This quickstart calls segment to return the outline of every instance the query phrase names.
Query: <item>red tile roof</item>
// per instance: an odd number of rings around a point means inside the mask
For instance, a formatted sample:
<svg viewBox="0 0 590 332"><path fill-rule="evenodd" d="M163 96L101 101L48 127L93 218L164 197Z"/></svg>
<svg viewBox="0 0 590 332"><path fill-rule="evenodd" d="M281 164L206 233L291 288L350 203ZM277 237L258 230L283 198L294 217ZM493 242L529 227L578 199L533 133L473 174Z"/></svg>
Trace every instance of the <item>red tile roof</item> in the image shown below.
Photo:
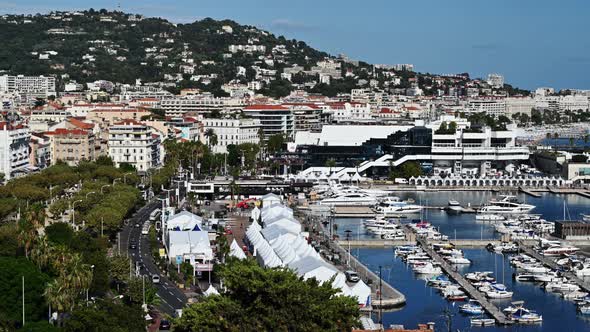
<svg viewBox="0 0 590 332"><path fill-rule="evenodd" d="M89 130L94 128L94 124L90 123L86 123L76 118L69 118L68 120L72 125L77 127L81 129L84 129Z"/></svg>
<svg viewBox="0 0 590 332"><path fill-rule="evenodd" d="M89 134L89 132L85 130L79 129L72 129L58 128L53 131L48 131L43 133L46 135L83 135L85 136Z"/></svg>
<svg viewBox="0 0 590 332"><path fill-rule="evenodd" d="M287 110L289 109L281 105L270 105L266 104L264 105L250 105L245 107L244 110Z"/></svg>

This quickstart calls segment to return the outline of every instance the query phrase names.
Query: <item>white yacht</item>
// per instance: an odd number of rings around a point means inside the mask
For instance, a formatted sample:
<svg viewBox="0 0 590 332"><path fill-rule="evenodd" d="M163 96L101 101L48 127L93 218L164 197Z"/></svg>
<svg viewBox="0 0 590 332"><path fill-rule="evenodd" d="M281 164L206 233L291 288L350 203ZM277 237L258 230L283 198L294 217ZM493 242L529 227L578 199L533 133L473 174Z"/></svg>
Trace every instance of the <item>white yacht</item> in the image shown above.
<svg viewBox="0 0 590 332"><path fill-rule="evenodd" d="M579 249L579 248L571 246L553 246L542 250L542 254L545 256L560 256L566 254L572 254L580 250Z"/></svg>
<svg viewBox="0 0 590 332"><path fill-rule="evenodd" d="M534 205L526 204L519 202L515 196L505 195L507 196L502 196L502 200L493 200L479 210L478 213L483 214L492 214L511 215L524 214L528 213L536 207Z"/></svg>
<svg viewBox="0 0 590 332"><path fill-rule="evenodd" d="M364 193L358 192L356 193L346 193L333 197L326 198L320 201L320 205L335 206L374 206L377 202L376 198Z"/></svg>
<svg viewBox="0 0 590 332"><path fill-rule="evenodd" d="M425 263L427 264L417 266L414 268L414 272L418 274L440 274L442 273L442 269L440 267L436 266L429 262Z"/></svg>

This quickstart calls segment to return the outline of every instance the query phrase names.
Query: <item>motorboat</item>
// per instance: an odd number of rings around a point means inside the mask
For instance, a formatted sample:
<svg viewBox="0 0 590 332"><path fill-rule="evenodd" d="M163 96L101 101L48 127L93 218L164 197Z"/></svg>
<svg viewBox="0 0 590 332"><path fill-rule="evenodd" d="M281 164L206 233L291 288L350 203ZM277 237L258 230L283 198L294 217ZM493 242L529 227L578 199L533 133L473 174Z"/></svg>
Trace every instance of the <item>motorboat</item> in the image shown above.
<svg viewBox="0 0 590 332"><path fill-rule="evenodd" d="M585 303L579 305L577 309L582 314L586 314L584 315L590 314L590 304L589 302L585 302Z"/></svg>
<svg viewBox="0 0 590 332"><path fill-rule="evenodd" d="M521 273L519 274L514 275L514 279L517 281L522 282L535 282L535 274Z"/></svg>
<svg viewBox="0 0 590 332"><path fill-rule="evenodd" d="M533 205L522 203L517 200L516 196L509 195L505 195L499 200L492 200L486 205L481 208L477 213L484 214L493 214L510 215L527 214L536 207Z"/></svg>
<svg viewBox="0 0 590 332"><path fill-rule="evenodd" d="M549 282L562 280L558 272L552 271L547 273L541 274L534 274L534 281L537 282Z"/></svg>
<svg viewBox="0 0 590 332"><path fill-rule="evenodd" d="M483 327L488 326L494 326L495 324L495 320L490 318L472 318L474 319L470 319L470 324L473 326L479 326Z"/></svg>
<svg viewBox="0 0 590 332"><path fill-rule="evenodd" d="M505 220L505 217L504 217L500 215L489 213L481 213L476 215L476 220L481 221L499 222Z"/></svg>
<svg viewBox="0 0 590 332"><path fill-rule="evenodd" d="M522 310L525 312L529 312L531 311L523 307L524 303L524 301L515 301L511 303L511 305L501 310L505 313L508 314L513 314L517 312L518 310Z"/></svg>
<svg viewBox="0 0 590 332"><path fill-rule="evenodd" d="M518 245L515 243L505 242L501 242L503 243L497 244L490 243L485 247L490 251L492 251L498 253L502 253L506 254L511 253L518 253L519 249Z"/></svg>
<svg viewBox="0 0 590 332"><path fill-rule="evenodd" d="M491 299L503 299L510 298L513 296L513 292L504 290L490 290L486 292L485 291L486 296Z"/></svg>
<svg viewBox="0 0 590 332"><path fill-rule="evenodd" d="M566 254L571 254L575 253L580 250L579 249L579 248L571 246L553 246L542 250L542 254L545 256L560 256Z"/></svg>
<svg viewBox="0 0 590 332"><path fill-rule="evenodd" d="M418 274L441 274L443 270L439 267L429 262L421 266L418 266L414 268L414 272Z"/></svg>
<svg viewBox="0 0 590 332"><path fill-rule="evenodd" d="M563 294L563 298L568 300L577 301L581 301L585 299L586 299L589 294L589 293L582 291L575 291L571 292Z"/></svg>
<svg viewBox="0 0 590 332"><path fill-rule="evenodd" d="M574 270L577 277L581 278L590 276L590 264L585 262L586 263L578 265L572 270Z"/></svg>
<svg viewBox="0 0 590 332"><path fill-rule="evenodd" d="M442 275L438 275L431 278L427 280L427 285L432 286L432 287L441 289L446 287L450 285L451 283L446 276Z"/></svg>
<svg viewBox="0 0 590 332"><path fill-rule="evenodd" d="M459 214L463 212L464 210L464 209L458 201L454 200L450 200L448 203L447 212L453 214Z"/></svg>
<svg viewBox="0 0 590 332"><path fill-rule="evenodd" d="M511 318L517 322L520 323L537 323L542 322L542 316L529 310L525 310L521 308L512 314L511 313Z"/></svg>
<svg viewBox="0 0 590 332"><path fill-rule="evenodd" d="M547 273L551 271L551 269L538 264L533 264L531 265L525 265L519 268L521 268L525 272L533 274L543 274Z"/></svg>
<svg viewBox="0 0 590 332"><path fill-rule="evenodd" d="M451 264L458 265L467 265L471 264L471 261L468 259L464 257L460 256L451 256L445 259Z"/></svg>
<svg viewBox="0 0 590 332"><path fill-rule="evenodd" d="M381 237L382 239L387 240L405 240L406 238L406 236L404 232L402 231L400 231L396 233L390 233L382 234Z"/></svg>
<svg viewBox="0 0 590 332"><path fill-rule="evenodd" d="M478 301L474 300L469 300L469 302L460 306L459 309L460 312L471 315L480 315L484 313L483 307L481 305Z"/></svg>
<svg viewBox="0 0 590 332"><path fill-rule="evenodd" d="M493 282L496 280L490 275L494 272L470 272L472 273L467 273L464 277L468 280L474 282L479 282L484 281Z"/></svg>
<svg viewBox="0 0 590 332"><path fill-rule="evenodd" d="M581 214L582 218L583 221L590 222L590 214Z"/></svg>
<svg viewBox="0 0 590 332"><path fill-rule="evenodd" d="M414 245L408 245L404 246L399 246L395 248L394 253L397 256L403 256L411 254L421 250L418 246Z"/></svg>
<svg viewBox="0 0 590 332"><path fill-rule="evenodd" d="M548 282L545 286L546 291L565 292L572 292L580 290L580 288L578 285L571 283L564 279L561 280Z"/></svg>
<svg viewBox="0 0 590 332"><path fill-rule="evenodd" d="M395 224L389 223L386 224L381 226L376 226L369 229L369 231L375 234L376 235L381 235L391 233L396 233L401 231L400 226Z"/></svg>
<svg viewBox="0 0 590 332"><path fill-rule="evenodd" d="M386 216L395 216L411 214L418 214L422 211L422 206L413 204L409 204L404 202L399 202L398 204L385 206L378 209L378 211L382 213Z"/></svg>
<svg viewBox="0 0 590 332"><path fill-rule="evenodd" d="M336 196L323 199L319 204L321 205L334 206L373 206L377 204L377 201L375 197L361 192L355 192L351 193L344 193Z"/></svg>

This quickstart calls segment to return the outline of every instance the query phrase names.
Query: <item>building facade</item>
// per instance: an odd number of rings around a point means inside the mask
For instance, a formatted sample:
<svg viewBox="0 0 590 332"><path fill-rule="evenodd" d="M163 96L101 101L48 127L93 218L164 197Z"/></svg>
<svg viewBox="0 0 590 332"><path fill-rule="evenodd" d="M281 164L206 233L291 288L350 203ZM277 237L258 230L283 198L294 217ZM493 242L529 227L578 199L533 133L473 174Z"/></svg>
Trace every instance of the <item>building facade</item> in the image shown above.
<svg viewBox="0 0 590 332"><path fill-rule="evenodd" d="M76 166L82 160L92 161L96 159L96 152L95 135L91 132L86 130L58 128L53 131L43 133L50 138L50 144L51 164L53 165L60 161L64 162L71 166Z"/></svg>
<svg viewBox="0 0 590 332"><path fill-rule="evenodd" d="M29 128L21 124L14 125L7 122L0 122L0 170L4 175L6 180L26 174L30 166L29 159L29 145L30 135Z"/></svg>
<svg viewBox="0 0 590 332"><path fill-rule="evenodd" d="M152 168L160 166L160 152L161 146L160 137L153 133L152 129L143 123L133 120L127 119L110 126L108 132L108 154L118 168L123 163L127 163L135 167L137 171L144 172Z"/></svg>
<svg viewBox="0 0 590 332"><path fill-rule="evenodd" d="M287 107L280 105L251 105L243 108L243 114L259 121L261 129L266 140L272 136L279 134L285 135L287 137L293 137L295 132L295 123L292 111Z"/></svg>
<svg viewBox="0 0 590 332"><path fill-rule="evenodd" d="M236 145L247 143L251 143L255 144L259 143L259 138L258 133L261 127L260 125L260 121L256 119L207 119L203 119L203 129L205 133L211 128L217 137L218 141L217 145L211 147L214 153L227 153L227 146L231 144Z"/></svg>

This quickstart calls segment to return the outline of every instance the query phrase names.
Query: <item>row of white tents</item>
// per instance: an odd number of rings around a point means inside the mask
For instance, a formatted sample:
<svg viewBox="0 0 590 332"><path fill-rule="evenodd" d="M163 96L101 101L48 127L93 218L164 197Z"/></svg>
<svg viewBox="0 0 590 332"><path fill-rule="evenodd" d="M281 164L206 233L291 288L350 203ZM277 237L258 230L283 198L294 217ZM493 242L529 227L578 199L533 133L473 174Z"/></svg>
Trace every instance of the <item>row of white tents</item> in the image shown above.
<svg viewBox="0 0 590 332"><path fill-rule="evenodd" d="M371 300L371 289L362 280L354 284L347 284L345 275L332 265L324 260L320 255L308 242L304 235L300 222L293 217L293 210L279 203L263 206L259 213L261 224L256 218L246 232L246 240L253 250L253 254L260 265L267 268L282 267L288 267L305 279L316 278L320 283L327 282L333 279L332 284L334 288L340 289L342 294L357 298L359 305L364 306L369 304ZM241 256L237 251L242 249L235 243L235 256Z"/></svg>

